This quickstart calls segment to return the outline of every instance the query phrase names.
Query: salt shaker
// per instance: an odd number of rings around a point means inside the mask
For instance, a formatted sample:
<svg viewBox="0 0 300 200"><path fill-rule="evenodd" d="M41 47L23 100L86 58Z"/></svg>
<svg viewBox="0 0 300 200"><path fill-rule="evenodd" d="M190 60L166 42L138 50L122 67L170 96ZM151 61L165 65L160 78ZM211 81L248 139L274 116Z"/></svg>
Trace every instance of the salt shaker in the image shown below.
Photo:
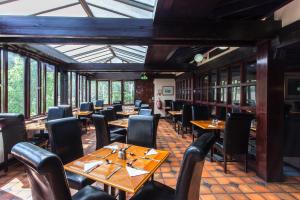
<svg viewBox="0 0 300 200"><path fill-rule="evenodd" d="M126 160L126 150L124 149L120 149L118 153L118 158L124 160Z"/></svg>

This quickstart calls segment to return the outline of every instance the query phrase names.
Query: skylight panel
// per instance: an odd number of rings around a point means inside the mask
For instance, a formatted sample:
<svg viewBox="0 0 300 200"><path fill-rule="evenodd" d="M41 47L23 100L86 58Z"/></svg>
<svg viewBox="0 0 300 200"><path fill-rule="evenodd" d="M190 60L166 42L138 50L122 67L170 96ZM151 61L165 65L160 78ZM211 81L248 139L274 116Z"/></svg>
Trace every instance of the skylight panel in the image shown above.
<svg viewBox="0 0 300 200"><path fill-rule="evenodd" d="M87 45L62 45L64 46L56 47L56 51L57 50L63 53L69 51L84 47Z"/></svg>
<svg viewBox="0 0 300 200"><path fill-rule="evenodd" d="M87 56L83 56L79 58L77 58L75 59L79 61L82 60L80 61L90 59L94 57L103 56L109 54L111 54L111 51L107 50L105 51L103 51L95 53L92 54Z"/></svg>
<svg viewBox="0 0 300 200"><path fill-rule="evenodd" d="M118 48L118 49L126 51L130 53L137 54L143 56L145 56L145 52L140 51L136 49L125 47L127 46L115 45L112 47Z"/></svg>
<svg viewBox="0 0 300 200"><path fill-rule="evenodd" d="M10 2L0 5L0 15L34 15L34 14L60 7L74 4L79 2L76 0L27 0L17 0L19 1L14 1Z"/></svg>
<svg viewBox="0 0 300 200"><path fill-rule="evenodd" d="M82 62L92 61L101 59L111 57L112 57L114 56L110 53L112 52L107 52L109 53L98 55L94 55L88 58L77 59L77 61Z"/></svg>
<svg viewBox="0 0 300 200"><path fill-rule="evenodd" d="M88 57L99 54L107 53L108 52L112 52L108 49L103 49L101 50L97 50L97 51L86 54L82 54L81 56L74 57L74 59L80 59Z"/></svg>
<svg viewBox="0 0 300 200"><path fill-rule="evenodd" d="M119 14L112 12L102 9L89 5L91 6L89 6L91 10L95 17L102 18L128 18L127 16L120 14Z"/></svg>
<svg viewBox="0 0 300 200"><path fill-rule="evenodd" d="M131 0L133 1L142 3L147 5L154 6L156 5L157 0Z"/></svg>
<svg viewBox="0 0 300 200"><path fill-rule="evenodd" d="M84 10L80 4L72 6L65 8L64 8L50 12L48 12L38 15L39 16L46 16L63 17L86 17L88 16Z"/></svg>
<svg viewBox="0 0 300 200"><path fill-rule="evenodd" d="M71 57L75 55L89 53L91 51L101 48L105 47L105 45L89 45L82 48L79 48L75 49L72 51L67 52L66 55L67 55Z"/></svg>
<svg viewBox="0 0 300 200"><path fill-rule="evenodd" d="M116 57L115 56L112 60L111 58L111 63L123 63L123 61Z"/></svg>

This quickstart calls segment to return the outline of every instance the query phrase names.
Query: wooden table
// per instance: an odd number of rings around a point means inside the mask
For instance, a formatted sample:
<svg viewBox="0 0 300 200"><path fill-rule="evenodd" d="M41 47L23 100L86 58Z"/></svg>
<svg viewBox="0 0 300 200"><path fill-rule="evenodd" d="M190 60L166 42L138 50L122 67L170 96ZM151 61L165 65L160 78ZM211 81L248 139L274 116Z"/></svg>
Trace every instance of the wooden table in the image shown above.
<svg viewBox="0 0 300 200"><path fill-rule="evenodd" d="M33 122L31 123L27 123L25 126L27 131L42 131L46 129L45 122L40 122L42 123L37 122Z"/></svg>
<svg viewBox="0 0 300 200"><path fill-rule="evenodd" d="M118 119L120 120L116 120L108 122L109 125L116 126L124 128L128 128L128 119Z"/></svg>
<svg viewBox="0 0 300 200"><path fill-rule="evenodd" d="M98 106L94 106L94 110L98 110L96 111L100 110L103 110L103 107Z"/></svg>
<svg viewBox="0 0 300 200"><path fill-rule="evenodd" d="M106 185L119 189L120 195L120 199L125 200L126 196L125 192L136 193L144 184L155 172L167 158L170 152L161 150L156 150L159 154L147 156L148 159L144 159L145 152L149 151L149 148L141 147L140 146L128 145L130 146L127 150L127 159L123 160L118 158L118 152L113 154L111 149L102 148L94 152L84 156L76 160L69 163L64 166L65 170L84 176L95 181L103 183ZM126 169L126 163L127 163L135 159L137 159L133 164L134 167L148 171L150 173L132 177L130 177ZM98 167L89 173L85 173L83 170L85 163L94 162L97 161L101 161L106 162ZM119 143L114 143L110 145L118 145L119 148L123 148L128 146L127 144ZM108 179L105 178L119 167L122 167L117 172ZM107 164L106 161L100 157L108 156L105 158L112 162L111 164ZM135 155L129 154L131 153Z"/></svg>
<svg viewBox="0 0 300 200"><path fill-rule="evenodd" d="M78 111L74 113L76 114L74 115L77 115L79 117L88 117L89 116L94 112L90 111Z"/></svg>
<svg viewBox="0 0 300 200"><path fill-rule="evenodd" d="M195 121L190 121L191 124L196 126L202 129L207 130L221 130L225 129L225 122L220 120L219 120L217 125L213 125L212 122L212 120L193 120Z"/></svg>
<svg viewBox="0 0 300 200"><path fill-rule="evenodd" d="M133 111L135 110L131 111L128 111L116 112L117 115L127 116L134 115L138 115L138 111Z"/></svg>
<svg viewBox="0 0 300 200"><path fill-rule="evenodd" d="M182 115L182 111L168 111L169 114L173 116L178 116Z"/></svg>

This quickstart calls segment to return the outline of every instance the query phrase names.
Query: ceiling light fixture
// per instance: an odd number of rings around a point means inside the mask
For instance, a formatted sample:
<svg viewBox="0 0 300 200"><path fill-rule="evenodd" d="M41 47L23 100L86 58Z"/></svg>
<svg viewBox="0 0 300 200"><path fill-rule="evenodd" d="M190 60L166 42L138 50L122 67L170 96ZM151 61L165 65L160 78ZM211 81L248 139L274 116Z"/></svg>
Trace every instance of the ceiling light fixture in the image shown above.
<svg viewBox="0 0 300 200"><path fill-rule="evenodd" d="M196 54L194 57L194 61L198 63L202 62L204 58L202 54Z"/></svg>
<svg viewBox="0 0 300 200"><path fill-rule="evenodd" d="M224 47L226 46L222 47L217 47L221 50L225 50L229 48L230 47Z"/></svg>

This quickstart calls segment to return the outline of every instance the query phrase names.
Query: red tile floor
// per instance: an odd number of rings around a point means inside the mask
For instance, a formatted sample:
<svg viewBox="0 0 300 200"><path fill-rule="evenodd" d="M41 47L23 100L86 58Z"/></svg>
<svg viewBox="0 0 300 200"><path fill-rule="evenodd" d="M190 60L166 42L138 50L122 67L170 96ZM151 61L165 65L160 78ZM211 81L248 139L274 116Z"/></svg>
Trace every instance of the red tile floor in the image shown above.
<svg viewBox="0 0 300 200"><path fill-rule="evenodd" d="M255 173L251 171L247 173L243 172L243 167L235 163L229 163L229 169L228 174L224 174L221 167L218 163L206 161L205 164L202 177L201 194L201 199L206 200L220 199L224 200L231 199L274 200L283 200L296 199L300 200L300 176L287 177L285 183L266 183L255 175ZM160 120L158 131L158 136L157 140L158 148L169 150L171 154L166 162L157 171L155 175L155 180L159 181L172 187L175 187L181 160L184 152L191 142L191 137L187 136L183 137L177 135L173 129L172 125L164 120ZM9 173L0 175L0 200L10 200L31 199L31 193L24 169L20 164L16 163L9 167ZM94 150L95 143L95 139L93 131L88 134L83 136L83 140L85 152L89 152Z"/></svg>

